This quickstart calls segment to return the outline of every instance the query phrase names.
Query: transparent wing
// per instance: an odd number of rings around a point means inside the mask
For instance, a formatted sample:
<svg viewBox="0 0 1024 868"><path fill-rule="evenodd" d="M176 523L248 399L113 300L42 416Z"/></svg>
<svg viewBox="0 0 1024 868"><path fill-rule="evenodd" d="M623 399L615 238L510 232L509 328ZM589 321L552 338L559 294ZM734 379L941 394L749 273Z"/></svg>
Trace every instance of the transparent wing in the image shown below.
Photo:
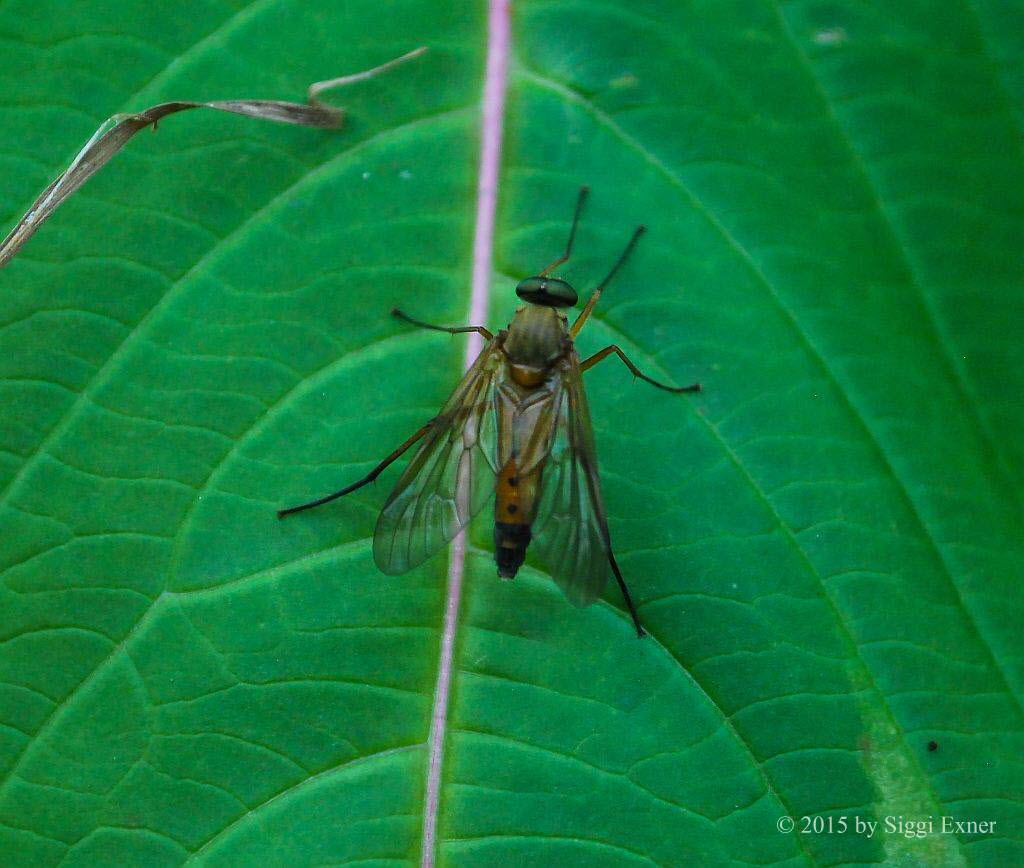
<svg viewBox="0 0 1024 868"><path fill-rule="evenodd" d="M496 422L494 406L494 388L504 362L497 339L491 339L445 404L384 505L377 522L374 537L374 559L383 573L394 575L404 573L421 563L455 537L488 500L494 489L496 478Z"/></svg>
<svg viewBox="0 0 1024 868"><path fill-rule="evenodd" d="M567 361L563 376L564 399L560 402L558 428L543 474L543 489L534 526L534 537L538 554L568 599L579 607L589 605L599 597L612 573L609 556L610 542L599 486L595 443L577 355L572 351Z"/></svg>

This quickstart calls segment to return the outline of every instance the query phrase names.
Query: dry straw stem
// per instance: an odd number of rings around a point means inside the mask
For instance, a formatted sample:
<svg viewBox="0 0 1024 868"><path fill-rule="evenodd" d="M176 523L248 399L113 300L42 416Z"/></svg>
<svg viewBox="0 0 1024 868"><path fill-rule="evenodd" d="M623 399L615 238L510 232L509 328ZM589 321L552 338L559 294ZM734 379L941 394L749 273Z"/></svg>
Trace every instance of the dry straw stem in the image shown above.
<svg viewBox="0 0 1024 868"><path fill-rule="evenodd" d="M272 100L231 100L208 102L177 101L162 103L135 114L118 114L104 122L74 158L68 168L43 191L14 228L0 244L0 268L5 267L39 228L60 206L118 153L137 132L151 125L155 128L162 119L179 112L202 108L246 116L257 119L320 128L338 129L344 121L344 110L319 102L320 93L372 78L423 54L428 48L422 47L372 69L309 85L306 104Z"/></svg>

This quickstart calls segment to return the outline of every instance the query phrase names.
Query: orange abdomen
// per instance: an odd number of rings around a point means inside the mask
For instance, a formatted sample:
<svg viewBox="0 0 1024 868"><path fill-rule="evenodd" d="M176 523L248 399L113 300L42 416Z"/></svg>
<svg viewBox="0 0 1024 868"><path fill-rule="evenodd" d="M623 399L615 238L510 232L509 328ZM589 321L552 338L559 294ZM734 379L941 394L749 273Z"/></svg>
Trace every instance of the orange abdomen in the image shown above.
<svg viewBox="0 0 1024 868"><path fill-rule="evenodd" d="M536 510L536 501L543 466L535 468L525 479L518 475L516 462L513 458L508 461L499 474L497 482L495 506L495 557L500 577L509 579L513 578L524 561L526 551L532 536L531 529Z"/></svg>

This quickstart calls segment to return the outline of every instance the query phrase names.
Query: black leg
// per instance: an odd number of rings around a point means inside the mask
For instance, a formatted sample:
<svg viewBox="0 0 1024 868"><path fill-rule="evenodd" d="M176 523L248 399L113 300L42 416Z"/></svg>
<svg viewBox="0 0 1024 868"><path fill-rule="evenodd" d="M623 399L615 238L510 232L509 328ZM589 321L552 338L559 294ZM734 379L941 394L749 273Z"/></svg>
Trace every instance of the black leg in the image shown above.
<svg viewBox="0 0 1024 868"><path fill-rule="evenodd" d="M402 320L418 327L453 334L475 332L481 335L485 340L490 341L493 336L491 332L482 326L446 327L434 325L417 320L409 316L396 308L391 310L391 315L398 319Z"/></svg>
<svg viewBox="0 0 1024 868"><path fill-rule="evenodd" d="M609 561L634 623L638 638L642 638L647 634L640 622L637 612L626 584L613 554L609 545L608 552Z"/></svg>
<svg viewBox="0 0 1024 868"><path fill-rule="evenodd" d="M576 206L568 240L564 254L541 271L538 276L544 277L548 274L555 268L565 263L570 258L578 223L584 203L589 193L589 188L583 185L579 192Z"/></svg>
<svg viewBox="0 0 1024 868"><path fill-rule="evenodd" d="M397 459L430 430L432 423L429 423L420 429L379 464L364 478L343 489L310 502L277 511L278 518L322 505L353 492L373 481L392 463Z"/></svg>
<svg viewBox="0 0 1024 868"><path fill-rule="evenodd" d="M635 376L661 389L675 393L699 392L702 388L698 382L686 387L672 387L658 382L642 373L626 356L618 346L612 345L600 351L581 363L580 368L581 372L585 371L594 366L612 353L616 353Z"/></svg>
<svg viewBox="0 0 1024 868"><path fill-rule="evenodd" d="M595 289L583 310L570 329L570 337L575 338L589 317L605 287L613 278L623 265L631 253L642 234L646 231L644 226L638 226L625 249L608 274Z"/></svg>

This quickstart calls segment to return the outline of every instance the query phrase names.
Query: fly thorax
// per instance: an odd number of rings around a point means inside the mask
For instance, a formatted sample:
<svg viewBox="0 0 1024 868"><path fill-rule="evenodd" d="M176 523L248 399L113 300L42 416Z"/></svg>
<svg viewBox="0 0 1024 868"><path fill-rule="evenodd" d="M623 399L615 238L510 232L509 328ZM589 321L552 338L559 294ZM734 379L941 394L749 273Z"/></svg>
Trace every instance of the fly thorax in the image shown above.
<svg viewBox="0 0 1024 868"><path fill-rule="evenodd" d="M544 375L564 352L568 332L566 319L554 309L531 304L519 309L510 324L504 346L505 352L511 366L513 377L519 384L529 388L543 381Z"/></svg>

